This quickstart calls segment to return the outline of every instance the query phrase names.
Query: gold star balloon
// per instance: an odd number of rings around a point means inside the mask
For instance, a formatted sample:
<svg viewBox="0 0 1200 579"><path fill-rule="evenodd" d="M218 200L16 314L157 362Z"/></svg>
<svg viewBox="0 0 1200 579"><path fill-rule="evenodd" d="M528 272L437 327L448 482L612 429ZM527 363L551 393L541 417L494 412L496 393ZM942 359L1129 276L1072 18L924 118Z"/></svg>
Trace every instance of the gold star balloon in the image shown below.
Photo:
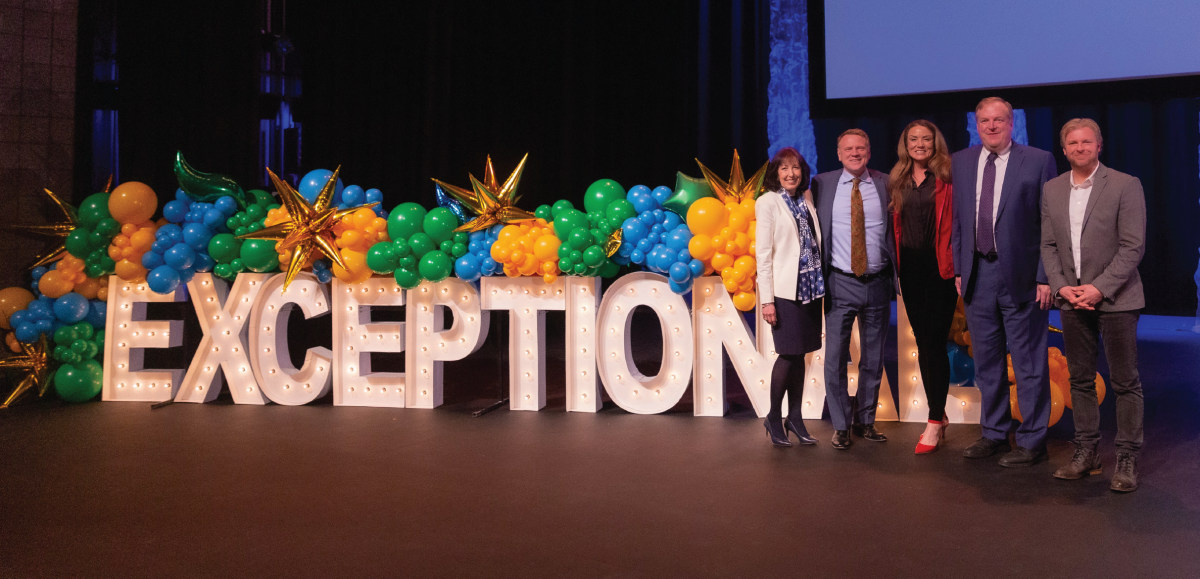
<svg viewBox="0 0 1200 579"><path fill-rule="evenodd" d="M733 156L731 175L728 183L722 180L696 159L706 181L719 200L723 203L728 203L732 200L739 203L746 198L756 199L762 187L768 165L766 163L747 180L743 178L739 156L735 148Z"/></svg>
<svg viewBox="0 0 1200 579"><path fill-rule="evenodd" d="M0 404L0 409L7 408L24 393L36 389L39 397L45 394L49 386L50 364L48 343L46 338L43 334L36 343L22 343L22 351L18 354L0 359L0 370L9 370L21 374L13 391Z"/></svg>
<svg viewBox="0 0 1200 579"><path fill-rule="evenodd" d="M498 184L490 157L488 156L482 182L469 173L472 190L468 190L451 185L437 179L432 180L478 216L454 230L473 232L483 230L496 224L507 224L533 220L537 216L514 206L519 199L517 189L528 155L527 153L502 185Z"/></svg>
<svg viewBox="0 0 1200 579"><path fill-rule="evenodd" d="M363 207L357 207L340 210L330 206L340 170L339 166L318 194L315 201L311 203L301 195L288 183L280 179L267 167L267 171L278 192L281 203L288 213L288 220L252 233L241 234L238 239L261 239L277 241L276 251L291 251L291 260L288 265L283 288L285 290L314 252L319 252L342 268L347 269L335 243L334 225L344 216L353 213ZM379 204L372 203L364 206L370 208Z"/></svg>
<svg viewBox="0 0 1200 579"><path fill-rule="evenodd" d="M65 243L66 239L77 226L77 209L61 200L56 194L47 189L42 189L45 193L55 204L62 213L61 221L42 225L4 225L5 229L57 238L55 245L47 252L40 255L30 269L45 265L61 259L66 253Z"/></svg>

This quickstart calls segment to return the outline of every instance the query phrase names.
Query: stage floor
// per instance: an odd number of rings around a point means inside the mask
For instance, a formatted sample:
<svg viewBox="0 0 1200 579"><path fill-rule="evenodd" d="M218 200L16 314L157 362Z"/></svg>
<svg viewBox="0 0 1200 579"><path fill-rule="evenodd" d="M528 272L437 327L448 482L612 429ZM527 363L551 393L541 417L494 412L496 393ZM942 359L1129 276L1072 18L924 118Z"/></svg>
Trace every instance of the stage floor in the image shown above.
<svg viewBox="0 0 1200 579"><path fill-rule="evenodd" d="M1111 493L1113 414L1111 397L1104 405L1105 473L1079 482L1056 481L1049 474L1070 457L1070 411L1050 442L1051 462L1027 469L1002 469L994 460L966 461L960 450L979 436L977 426L950 426L948 448L921 458L911 452L923 424L880 423L888 443L860 441L847 452L832 450L828 421L807 421L818 447L770 447L759 421L742 405L723 418L695 418L687 405L665 415L634 416L609 404L597 415L562 412L561 390L542 413L498 411L477 419L469 413L487 403L480 395L430 411L332 407L328 402L302 407L177 404L151 411L148 404L27 402L0 414L0 577L227 577L272 576L357 577L669 577L831 576L846 577L1200 577L1200 375L1200 335L1190 332L1194 319L1145 317L1139 333L1147 415L1141 489L1127 496ZM448 387L468 374L448 369Z"/></svg>

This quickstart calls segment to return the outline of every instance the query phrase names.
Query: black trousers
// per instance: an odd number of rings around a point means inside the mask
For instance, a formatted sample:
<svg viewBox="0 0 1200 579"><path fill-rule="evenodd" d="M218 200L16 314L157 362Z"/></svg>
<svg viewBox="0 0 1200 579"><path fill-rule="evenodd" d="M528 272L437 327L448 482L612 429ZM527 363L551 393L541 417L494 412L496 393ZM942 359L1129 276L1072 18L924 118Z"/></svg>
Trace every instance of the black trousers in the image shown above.
<svg viewBox="0 0 1200 579"><path fill-rule="evenodd" d="M1063 309L1061 313L1064 341L1070 379L1073 413L1076 430L1076 441L1082 445L1095 449L1100 441L1098 396L1095 381L1099 344L1101 337L1109 366L1111 391L1116 395L1117 427L1116 446L1119 453L1139 454L1143 439L1144 398L1137 365L1137 350L1136 335L1140 311L1107 312Z"/></svg>
<svg viewBox="0 0 1200 579"><path fill-rule="evenodd" d="M934 248L918 249L901 247L899 268L900 288L917 346L919 367L928 403L930 421L940 421L944 417L949 385L949 362L946 345L958 298L953 279L947 280L942 278L939 272L936 254Z"/></svg>

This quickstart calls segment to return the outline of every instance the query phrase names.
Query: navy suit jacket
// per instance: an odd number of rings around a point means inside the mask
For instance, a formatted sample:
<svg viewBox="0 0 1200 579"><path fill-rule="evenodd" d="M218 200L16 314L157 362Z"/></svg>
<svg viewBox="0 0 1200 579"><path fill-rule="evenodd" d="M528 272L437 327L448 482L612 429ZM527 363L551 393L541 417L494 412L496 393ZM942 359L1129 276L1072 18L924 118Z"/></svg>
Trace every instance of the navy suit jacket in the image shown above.
<svg viewBox="0 0 1200 579"><path fill-rule="evenodd" d="M840 168L834 171L818 174L813 180L810 186L815 202L822 235L822 261L824 278L828 280L831 273L832 249L832 213L839 179L844 171ZM868 168L869 174L877 192L880 201L886 229L884 244L884 271L890 267L893 278L893 289L896 285L895 280L897 259L895 246L893 217L889 208L888 175ZM832 302L826 299L826 311Z"/></svg>
<svg viewBox="0 0 1200 579"><path fill-rule="evenodd" d="M1044 184L1058 174L1052 153L1013 142L1001 190L994 231L998 262L1003 272L1007 291L1016 304L1035 300L1037 284L1048 283L1040 254L1041 238L1041 201ZM961 278L964 301L970 302L974 287L976 220L976 185L982 144L952 154L952 172L955 196L952 235L952 242L955 270Z"/></svg>

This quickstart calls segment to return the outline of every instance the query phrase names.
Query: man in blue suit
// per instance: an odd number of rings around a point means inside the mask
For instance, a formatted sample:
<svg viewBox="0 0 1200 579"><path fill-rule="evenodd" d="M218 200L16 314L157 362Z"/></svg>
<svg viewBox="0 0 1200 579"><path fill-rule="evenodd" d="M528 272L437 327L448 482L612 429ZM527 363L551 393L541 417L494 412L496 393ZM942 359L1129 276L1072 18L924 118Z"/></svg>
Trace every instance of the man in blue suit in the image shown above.
<svg viewBox="0 0 1200 579"><path fill-rule="evenodd" d="M1040 254L1040 213L1043 185L1058 173L1051 153L1012 142L1013 106L999 97L988 97L976 106L976 123L982 143L952 155L952 169L955 195L952 240L958 291L963 296L976 366L976 382L982 394L981 438L964 451L966 458L981 458L1008 451L999 463L1006 467L1030 466L1046 459L1045 440L1050 408L1047 345L1048 309L1052 300ZM1024 420L1016 431L1017 448L1012 450L1007 439L1012 422L1005 353L1011 353L1017 386L1018 403Z"/></svg>
<svg viewBox="0 0 1200 579"><path fill-rule="evenodd" d="M884 342L890 319L890 303L894 296L895 255L892 217L889 210L888 175L866 168L871 155L868 135L860 129L850 129L840 135L837 142L838 156L844 168L817 175L811 184L822 234L822 261L826 283L824 306L826 313L826 398L835 431L832 442L834 449L847 449L851 445L850 432L868 441L883 442L887 438L876 430L874 423L883 369ZM860 353L856 412L852 412L847 376L848 350L855 318L860 322Z"/></svg>

